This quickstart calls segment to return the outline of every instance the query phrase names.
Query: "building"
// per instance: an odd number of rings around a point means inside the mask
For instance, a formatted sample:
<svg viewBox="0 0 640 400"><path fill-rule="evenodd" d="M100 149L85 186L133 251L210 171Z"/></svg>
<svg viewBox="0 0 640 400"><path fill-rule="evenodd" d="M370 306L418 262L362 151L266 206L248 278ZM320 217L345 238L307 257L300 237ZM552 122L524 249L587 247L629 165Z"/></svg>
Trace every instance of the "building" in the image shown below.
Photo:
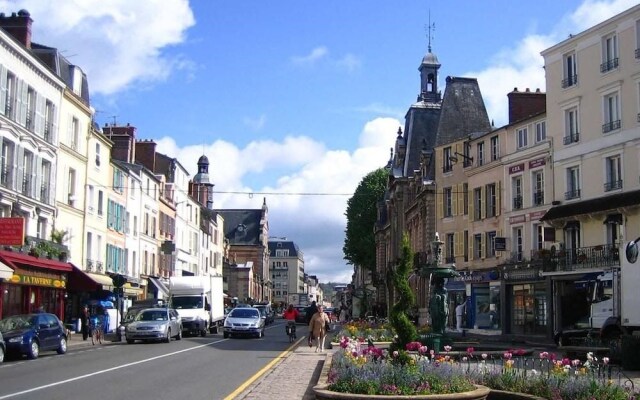
<svg viewBox="0 0 640 400"><path fill-rule="evenodd" d="M272 302L276 304L285 305L289 302L289 295L296 293L304 293L304 279L305 275L304 262L304 255L295 242L284 238L275 238L271 237L268 242L269 252L270 274L273 284L273 293Z"/></svg>

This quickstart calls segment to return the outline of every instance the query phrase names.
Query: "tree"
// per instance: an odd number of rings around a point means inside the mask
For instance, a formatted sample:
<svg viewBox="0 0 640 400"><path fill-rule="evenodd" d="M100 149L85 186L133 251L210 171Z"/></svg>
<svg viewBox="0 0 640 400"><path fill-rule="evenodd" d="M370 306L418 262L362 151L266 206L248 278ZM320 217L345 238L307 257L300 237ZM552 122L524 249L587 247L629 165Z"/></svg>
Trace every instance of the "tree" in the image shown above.
<svg viewBox="0 0 640 400"><path fill-rule="evenodd" d="M345 239L343 248L344 258L349 264L357 265L369 270L375 270L375 251L374 228L377 218L377 202L381 199L385 192L388 175L388 170L381 168L370 173L363 178L356 189L353 196L348 200L346 213L347 223Z"/></svg>
<svg viewBox="0 0 640 400"><path fill-rule="evenodd" d="M417 331L414 325L408 317L408 311L414 306L415 298L409 284L409 275L413 268L413 254L411 250L409 239L407 234L405 233L402 240L401 255L398 266L393 273L393 284L398 295L397 301L392 308L390 315L390 322L397 334L397 338L392 345L392 350L404 350L407 344L417 339Z"/></svg>

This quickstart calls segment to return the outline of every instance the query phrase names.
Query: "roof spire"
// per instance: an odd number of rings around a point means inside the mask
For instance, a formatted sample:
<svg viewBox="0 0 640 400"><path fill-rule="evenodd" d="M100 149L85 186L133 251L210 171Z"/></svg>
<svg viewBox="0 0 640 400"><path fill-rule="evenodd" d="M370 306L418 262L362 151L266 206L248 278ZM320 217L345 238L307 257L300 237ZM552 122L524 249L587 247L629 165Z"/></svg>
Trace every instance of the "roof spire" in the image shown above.
<svg viewBox="0 0 640 400"><path fill-rule="evenodd" d="M430 9L429 11L428 24L426 28L427 28L428 34L427 36L428 40L428 51L430 54L432 50L431 43L433 37L432 32L433 31L435 31L435 22L433 23L431 23L430 13Z"/></svg>

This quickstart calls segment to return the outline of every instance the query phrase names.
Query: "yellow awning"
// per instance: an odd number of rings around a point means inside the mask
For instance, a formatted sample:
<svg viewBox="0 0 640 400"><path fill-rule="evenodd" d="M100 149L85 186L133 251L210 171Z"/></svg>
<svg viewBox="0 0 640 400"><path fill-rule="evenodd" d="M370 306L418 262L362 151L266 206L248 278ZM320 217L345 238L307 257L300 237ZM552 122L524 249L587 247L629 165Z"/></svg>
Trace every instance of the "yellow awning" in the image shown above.
<svg viewBox="0 0 640 400"><path fill-rule="evenodd" d="M0 279L1 279L5 280L10 279L13 274L13 269L11 268L7 265L1 262L0 263Z"/></svg>
<svg viewBox="0 0 640 400"><path fill-rule="evenodd" d="M86 273L89 277L99 284L102 285L104 290L111 290L113 286L113 282L111 277L106 275L99 274L93 273L87 272L89 273Z"/></svg>

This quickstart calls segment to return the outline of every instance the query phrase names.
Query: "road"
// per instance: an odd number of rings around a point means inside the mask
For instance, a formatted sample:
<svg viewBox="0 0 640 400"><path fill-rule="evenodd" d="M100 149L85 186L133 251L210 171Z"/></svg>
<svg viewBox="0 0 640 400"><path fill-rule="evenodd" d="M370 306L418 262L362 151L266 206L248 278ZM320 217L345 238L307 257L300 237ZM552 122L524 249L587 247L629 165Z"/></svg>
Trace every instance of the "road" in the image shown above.
<svg viewBox="0 0 640 400"><path fill-rule="evenodd" d="M58 355L54 352L43 352L37 360L6 360L0 366L0 399L31 400L78 400L97 399L101 400L146 399L160 400L165 399L223 399L286 350L290 344L284 332L284 321L279 319L267 327L265 335L262 339L248 338L235 338L223 339L221 333L204 337L187 337L179 341L173 340L169 343L139 343L129 345L124 342L107 345L70 347L66 355ZM298 324L298 337L306 335L307 327Z"/></svg>

